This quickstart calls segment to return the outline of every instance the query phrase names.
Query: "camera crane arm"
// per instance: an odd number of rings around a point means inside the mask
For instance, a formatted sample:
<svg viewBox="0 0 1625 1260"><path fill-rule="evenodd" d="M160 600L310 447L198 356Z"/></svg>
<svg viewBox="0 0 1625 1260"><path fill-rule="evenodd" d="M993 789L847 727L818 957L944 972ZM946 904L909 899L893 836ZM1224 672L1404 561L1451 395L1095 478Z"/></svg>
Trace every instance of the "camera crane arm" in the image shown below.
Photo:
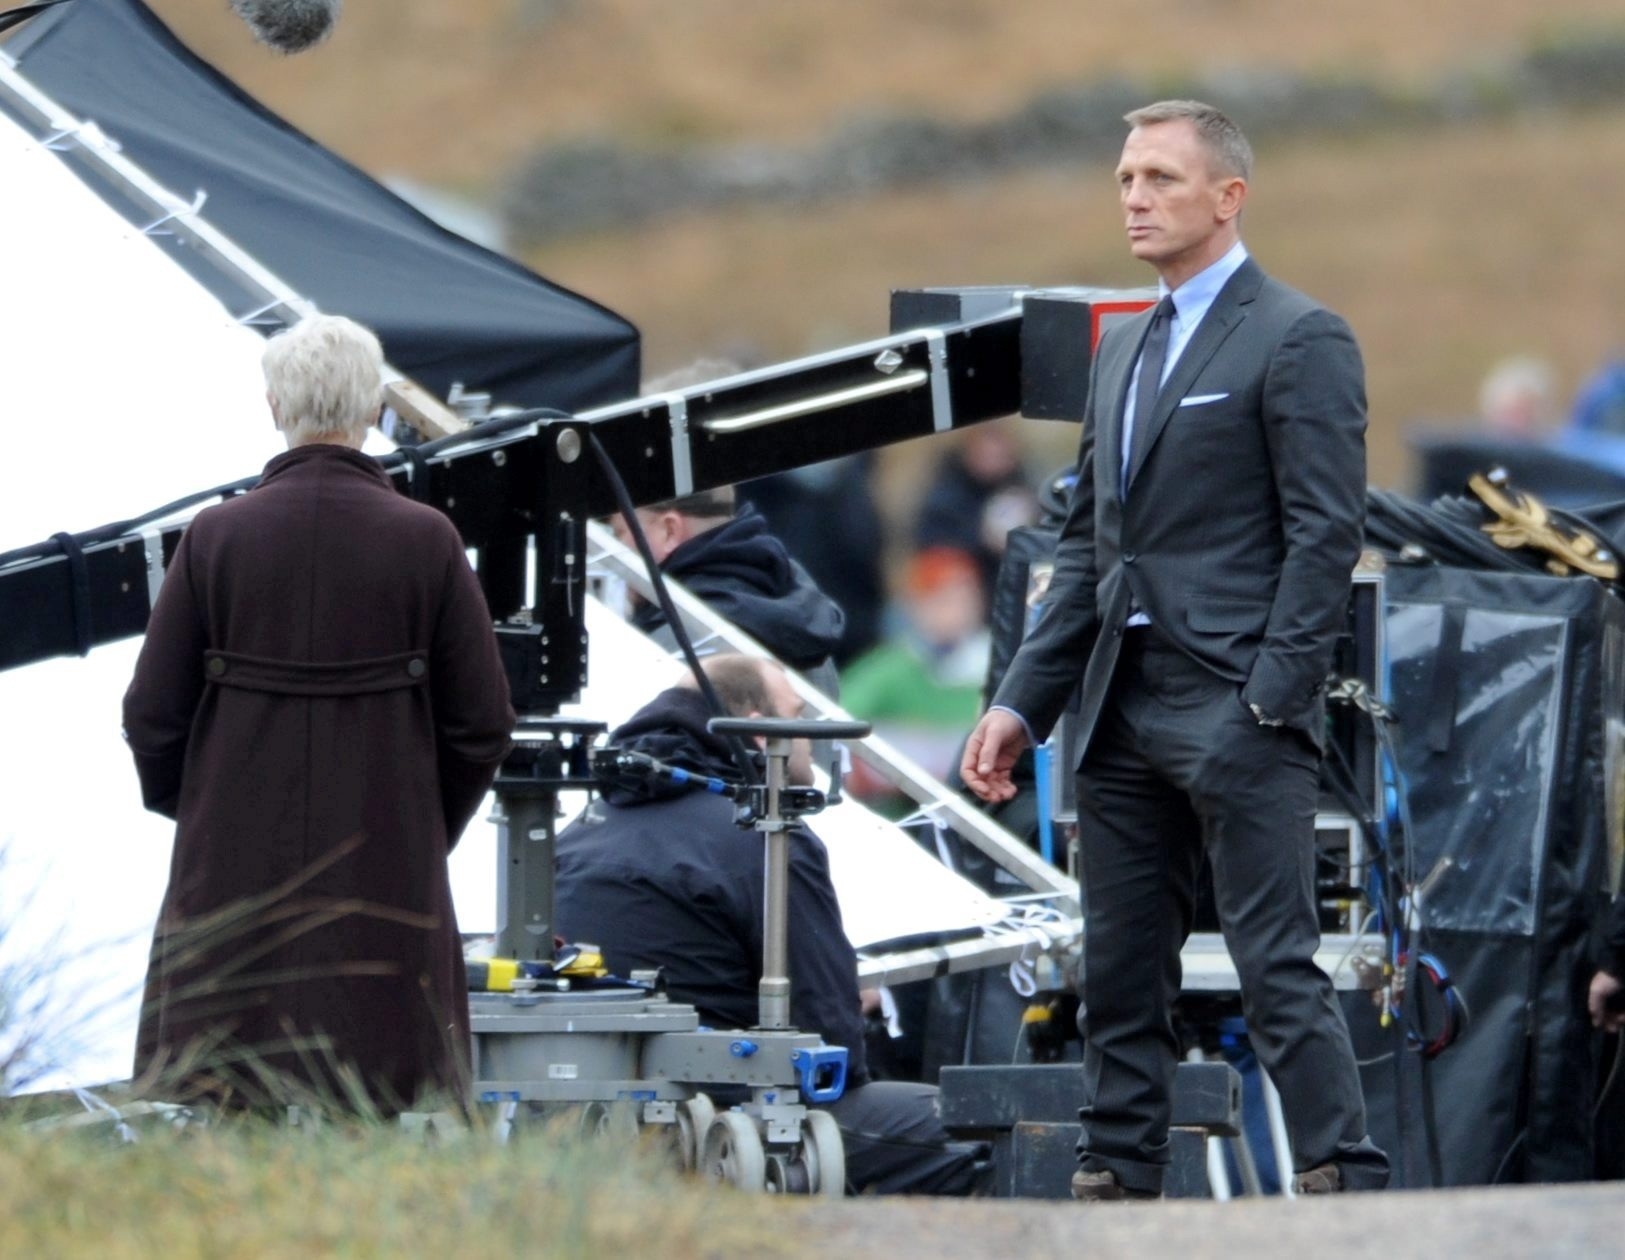
<svg viewBox="0 0 1625 1260"><path fill-rule="evenodd" d="M495 619L527 617L533 636L528 707L545 708L577 699L585 674L585 522L617 507L610 480L590 455L589 437L597 440L637 504L649 504L1015 413L1078 420L1091 350L1104 320L1142 308L1145 295L1097 290L1038 292L1006 288L900 291L892 296L893 336L571 416L548 412L517 412L382 460L399 490L447 513L476 554L480 580ZM77 535L64 534L0 556L0 671L141 634L186 522L156 514ZM247 479L166 508L170 513L249 488ZM534 567L534 605L526 607L527 579Z"/></svg>

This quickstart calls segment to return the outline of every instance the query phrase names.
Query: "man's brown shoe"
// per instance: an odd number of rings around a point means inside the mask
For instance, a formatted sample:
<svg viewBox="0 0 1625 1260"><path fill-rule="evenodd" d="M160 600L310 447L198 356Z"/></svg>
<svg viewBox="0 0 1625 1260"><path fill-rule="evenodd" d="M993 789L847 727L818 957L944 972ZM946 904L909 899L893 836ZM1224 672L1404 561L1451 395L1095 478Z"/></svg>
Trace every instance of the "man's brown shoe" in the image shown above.
<svg viewBox="0 0 1625 1260"><path fill-rule="evenodd" d="M1340 1168L1334 1164L1324 1164L1298 1174L1294 1177L1293 1186L1295 1194L1302 1196L1342 1192L1343 1188Z"/></svg>
<svg viewBox="0 0 1625 1260"><path fill-rule="evenodd" d="M1090 1202L1104 1202L1161 1199L1160 1193L1122 1186L1111 1170L1091 1171L1081 1169L1074 1173L1071 1182L1071 1194L1074 1200Z"/></svg>

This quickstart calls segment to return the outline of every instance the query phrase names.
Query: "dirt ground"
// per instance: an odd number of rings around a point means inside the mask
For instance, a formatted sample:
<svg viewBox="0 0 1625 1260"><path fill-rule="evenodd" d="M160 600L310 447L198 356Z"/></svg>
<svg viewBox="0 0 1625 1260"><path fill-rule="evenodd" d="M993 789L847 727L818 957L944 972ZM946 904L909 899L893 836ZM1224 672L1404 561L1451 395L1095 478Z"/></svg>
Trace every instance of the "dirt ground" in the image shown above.
<svg viewBox="0 0 1625 1260"><path fill-rule="evenodd" d="M1625 1183L1554 1187L1519 1187L1338 1196L1312 1200L1254 1199L1222 1203L1199 1201L1107 1205L1022 1201L869 1201L809 1208L799 1227L807 1248L797 1254L839 1256L844 1260L899 1260L903 1257L961 1260L984 1257L1032 1258L1058 1256L1104 1260L1141 1256L1172 1260L1272 1260L1398 1260L1414 1256L1440 1260L1596 1260L1625 1256Z"/></svg>

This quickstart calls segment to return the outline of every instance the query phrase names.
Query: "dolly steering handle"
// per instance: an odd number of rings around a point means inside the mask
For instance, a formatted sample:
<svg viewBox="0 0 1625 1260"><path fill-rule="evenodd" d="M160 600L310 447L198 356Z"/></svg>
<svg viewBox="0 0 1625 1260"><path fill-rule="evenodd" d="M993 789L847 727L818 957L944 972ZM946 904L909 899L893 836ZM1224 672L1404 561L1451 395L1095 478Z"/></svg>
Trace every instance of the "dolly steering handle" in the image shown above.
<svg viewBox="0 0 1625 1260"><path fill-rule="evenodd" d="M822 740L864 738L872 732L872 723L856 720L837 720L759 717L719 717L708 720L707 729L714 734L753 737Z"/></svg>

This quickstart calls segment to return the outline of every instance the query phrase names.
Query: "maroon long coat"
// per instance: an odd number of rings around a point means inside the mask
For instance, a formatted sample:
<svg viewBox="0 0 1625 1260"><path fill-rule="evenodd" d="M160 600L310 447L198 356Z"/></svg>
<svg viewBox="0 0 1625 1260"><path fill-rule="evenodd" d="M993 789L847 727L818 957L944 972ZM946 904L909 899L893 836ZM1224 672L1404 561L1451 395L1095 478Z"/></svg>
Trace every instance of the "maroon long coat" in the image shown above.
<svg viewBox="0 0 1625 1260"><path fill-rule="evenodd" d="M374 460L341 446L309 444L272 459L257 489L200 514L186 532L170 565L124 705L124 721L147 807L178 820L170 880L156 931L135 1066L166 1096L220 1096L253 1103L297 1100L308 1090L342 1105L359 1085L385 1112L464 1084L467 1037L466 983L445 860L508 751L514 718L487 608L455 529L442 514L399 496Z"/></svg>

